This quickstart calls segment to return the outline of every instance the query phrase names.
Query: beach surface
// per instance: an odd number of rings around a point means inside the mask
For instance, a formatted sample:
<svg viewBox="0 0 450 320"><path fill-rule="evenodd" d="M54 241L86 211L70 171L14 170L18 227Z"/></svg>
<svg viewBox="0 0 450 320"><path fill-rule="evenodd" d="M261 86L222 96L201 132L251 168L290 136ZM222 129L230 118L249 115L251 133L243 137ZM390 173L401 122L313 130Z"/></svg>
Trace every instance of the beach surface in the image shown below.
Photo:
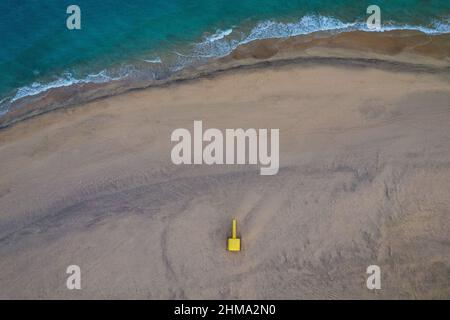
<svg viewBox="0 0 450 320"><path fill-rule="evenodd" d="M362 55L342 43L303 51L294 58L292 52L298 52L301 40L284 52L280 39L268 45L264 41L241 48L222 61L230 69L140 90L136 90L48 112L8 126L0 131L0 298L77 299L85 298L218 299L333 299L450 298L450 80L448 70L448 48L429 47L419 64L410 50L402 56L388 50ZM192 129L194 120L202 120L204 128L278 128L280 132L280 170L276 176L261 176L256 165L173 165L170 158L172 131L178 128ZM243 251L237 253L226 252L232 217L237 217ZM68 290L66 269L70 264L81 267L81 290ZM381 290L368 290L366 269L370 264L381 267Z"/></svg>

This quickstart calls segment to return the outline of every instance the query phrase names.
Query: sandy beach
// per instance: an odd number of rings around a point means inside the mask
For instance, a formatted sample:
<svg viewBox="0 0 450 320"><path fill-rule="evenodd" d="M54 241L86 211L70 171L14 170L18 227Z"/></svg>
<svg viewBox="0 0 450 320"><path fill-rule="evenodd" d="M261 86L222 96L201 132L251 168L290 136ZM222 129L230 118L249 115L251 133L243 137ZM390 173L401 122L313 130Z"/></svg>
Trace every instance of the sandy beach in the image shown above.
<svg viewBox="0 0 450 320"><path fill-rule="evenodd" d="M69 107L47 108L63 91L57 91L3 119L0 139L0 298L77 299L85 298L218 299L387 299L450 298L450 102L449 43L415 33L403 36L403 43L386 41L390 33L374 35L372 40L386 44L382 49L372 50L373 42L358 42L358 33L325 40L303 38L254 42L185 79L122 93L116 87L113 95L84 102L73 101ZM280 170L276 176L261 176L256 165L174 165L171 161L171 132L178 128L192 128L194 120L201 120L207 128L278 128L280 132ZM238 218L243 251L237 253L226 252L232 217ZM80 265L82 290L66 290L66 267L73 264ZM379 265L382 273L382 290L368 290L366 268L370 265Z"/></svg>

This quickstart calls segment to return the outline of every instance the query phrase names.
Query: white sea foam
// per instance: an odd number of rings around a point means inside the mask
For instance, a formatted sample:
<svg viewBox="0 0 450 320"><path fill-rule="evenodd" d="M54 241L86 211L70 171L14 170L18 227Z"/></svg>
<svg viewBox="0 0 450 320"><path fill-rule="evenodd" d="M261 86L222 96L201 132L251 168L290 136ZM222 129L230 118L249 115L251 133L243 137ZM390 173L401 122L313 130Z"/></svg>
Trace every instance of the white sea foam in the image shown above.
<svg viewBox="0 0 450 320"><path fill-rule="evenodd" d="M345 23L335 18L322 16L309 15L302 17L298 22L287 23L272 21L272 20L261 22L252 29L250 33L241 43L247 43L256 40L271 38L283 38L311 33L319 31L328 31L333 30L340 31L353 30L357 23Z"/></svg>
<svg viewBox="0 0 450 320"><path fill-rule="evenodd" d="M251 29L247 35L242 34L242 32L229 29L225 31L219 30L213 35L207 38L203 41L195 45L193 52L194 56L200 58L219 57L227 55L233 51L237 46L257 40L276 38L285 38L295 36L308 34L321 31L334 32L341 32L361 30L363 31L380 32L396 30L415 30L430 34L450 33L450 22L435 21L428 27L409 25L398 25L388 22L384 24L380 30L375 30L369 29L364 21L348 23L335 18L318 15L307 15L294 22L281 22L270 20L261 22Z"/></svg>
<svg viewBox="0 0 450 320"><path fill-rule="evenodd" d="M202 42L195 44L192 54L192 56L199 58L207 58L223 56L228 54L235 48L239 45L241 39L236 39L229 36L232 35L234 30L230 28L226 30L218 30L212 35L205 38Z"/></svg>
<svg viewBox="0 0 450 320"><path fill-rule="evenodd" d="M379 30L375 29L368 29L365 23L359 23L357 29L359 30L371 32L383 32L397 30L413 30L422 32L426 34L435 35L439 34L450 33L450 21L445 22L443 21L438 21L434 20L429 26L409 25L398 25L393 22L389 21L384 23Z"/></svg>
<svg viewBox="0 0 450 320"><path fill-rule="evenodd" d="M60 78L56 80L46 83L35 82L31 85L22 87L18 89L14 97L9 102L13 102L24 97L37 95L50 89L54 88L65 87L70 86L75 84L92 83L103 83L114 80L118 80L122 77L112 77L108 75L106 69L96 74L89 75L82 79L78 79L74 77L71 73L66 73Z"/></svg>
<svg viewBox="0 0 450 320"><path fill-rule="evenodd" d="M230 28L225 30L218 29L214 34L207 36L200 42L194 45L190 53L186 53L174 52L176 56L175 62L167 68L173 72L179 71L189 65L210 58L226 56L239 46L257 40L275 38L284 38L312 33L320 31L337 32L342 32L360 30L370 32L382 32L396 30L415 30L430 34L435 34L450 33L450 17L445 21L433 21L430 26L398 25L384 21L380 30L372 30L368 29L365 21L347 23L335 18L317 15L307 15L294 22L280 22L272 20L263 21L259 23L246 34L239 30ZM77 79L69 73L64 74L60 79L47 83L42 83L36 82L28 86L22 87L18 89L15 95L9 102L13 102L23 97L36 95L53 88L69 86L74 84L94 82L95 83L101 83L123 78L124 74L117 77L112 77L104 70L97 74L87 76L83 79ZM162 64L161 57L143 60L146 62L157 64Z"/></svg>
<svg viewBox="0 0 450 320"><path fill-rule="evenodd" d="M442 33L450 33L450 16L449 16L443 21L434 20L432 24L433 24L433 28L435 32Z"/></svg>
<svg viewBox="0 0 450 320"><path fill-rule="evenodd" d="M212 35L205 38L202 42L195 44L191 57L197 58L208 58L225 56L229 54L240 45L257 40L273 38L283 38L305 34L320 31L330 30L343 31L356 29L356 23L346 23L334 18L321 16L309 15L303 17L297 21L291 23L279 22L271 20L264 21L259 23L246 34L241 31L232 29L222 30L218 30ZM179 62L178 64L185 64L189 62L184 61L184 63ZM186 55L183 55L183 59L179 60L185 60Z"/></svg>
<svg viewBox="0 0 450 320"><path fill-rule="evenodd" d="M159 57L157 57L153 59L144 59L143 61L154 64L161 64L162 62L161 58Z"/></svg>
<svg viewBox="0 0 450 320"><path fill-rule="evenodd" d="M284 38L294 36L307 34L320 31L332 31L341 32L361 30L366 31L380 32L396 30L415 30L430 34L450 33L450 22L434 21L430 27L417 26L413 25L399 25L389 22L382 24L381 29L377 30L368 28L365 22L345 23L337 19L331 17L317 16L304 16L299 21L291 23L285 23L268 20L260 23L252 29L250 33L241 43L247 43L256 40L271 38Z"/></svg>
<svg viewBox="0 0 450 320"><path fill-rule="evenodd" d="M218 30L212 35L208 37L206 37L205 41L209 42L213 42L224 38L225 37L229 35L233 32L233 29L231 27L230 29L222 30Z"/></svg>

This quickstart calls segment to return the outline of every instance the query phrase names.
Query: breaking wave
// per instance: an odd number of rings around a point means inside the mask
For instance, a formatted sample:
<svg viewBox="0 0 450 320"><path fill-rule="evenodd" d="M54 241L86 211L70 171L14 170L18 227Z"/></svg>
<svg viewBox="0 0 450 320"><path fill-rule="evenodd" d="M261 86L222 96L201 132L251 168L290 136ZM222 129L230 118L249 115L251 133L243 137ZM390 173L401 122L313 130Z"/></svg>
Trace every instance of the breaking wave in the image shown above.
<svg viewBox="0 0 450 320"><path fill-rule="evenodd" d="M396 30L415 30L430 34L450 33L450 18L445 21L433 21L430 26L398 25L392 22L385 22L380 30L372 30L368 28L365 22L344 22L336 18L318 15L307 15L294 22L281 22L272 20L262 21L246 32L234 27L223 30L218 30L214 33L204 37L202 41L194 44L184 52L173 52L174 57L167 60L173 63L167 67L170 72L176 72L190 65L201 62L211 58L226 56L240 45L257 40L275 38L284 38L322 31L331 32L344 32L360 30L371 32L380 32ZM122 79L130 75L129 70L113 77L106 69L96 74L89 75L81 79L76 78L70 73L66 73L59 79L46 83L36 82L30 85L18 88L12 98L0 100L0 116L6 113L8 109L6 105L25 97L36 95L54 88L70 86L75 84L94 83L103 83ZM142 60L147 63L158 65L162 64L162 59L158 55L157 58Z"/></svg>

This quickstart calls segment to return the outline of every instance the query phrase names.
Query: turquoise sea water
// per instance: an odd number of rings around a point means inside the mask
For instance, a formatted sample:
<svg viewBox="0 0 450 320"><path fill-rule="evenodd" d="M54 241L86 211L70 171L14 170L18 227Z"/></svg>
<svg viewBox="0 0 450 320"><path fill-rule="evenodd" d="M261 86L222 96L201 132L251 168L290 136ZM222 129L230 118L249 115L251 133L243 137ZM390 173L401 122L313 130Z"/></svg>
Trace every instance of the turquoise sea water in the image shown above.
<svg viewBox="0 0 450 320"><path fill-rule="evenodd" d="M36 94L50 88L78 82L101 82L125 76L160 77L208 57L227 54L240 43L262 38L281 37L308 33L320 30L344 30L365 29L366 9L371 3L380 6L383 30L396 29L418 29L430 33L450 33L450 0L391 0L379 1L331 0L312 1L296 0L142 0L129 1L109 0L96 1L92 0L0 0L0 101L16 100L24 96ZM67 30L66 25L66 8L73 3L81 8L81 30Z"/></svg>

